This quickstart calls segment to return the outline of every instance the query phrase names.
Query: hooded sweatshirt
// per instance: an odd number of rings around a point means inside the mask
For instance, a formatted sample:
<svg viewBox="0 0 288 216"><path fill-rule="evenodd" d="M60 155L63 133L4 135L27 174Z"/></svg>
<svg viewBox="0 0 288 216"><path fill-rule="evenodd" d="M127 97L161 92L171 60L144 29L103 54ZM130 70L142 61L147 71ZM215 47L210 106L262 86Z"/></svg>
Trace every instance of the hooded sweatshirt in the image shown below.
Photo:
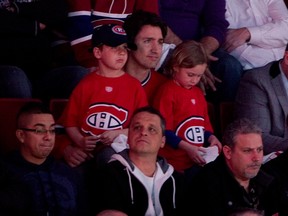
<svg viewBox="0 0 288 216"><path fill-rule="evenodd" d="M114 154L111 160L107 165L97 172L96 179L96 195L97 212L107 209L116 209L124 212L130 216L137 215L181 215L183 194L183 176L173 170L175 169L165 161L167 160L158 157L157 164L157 170L151 178L144 175L131 161L128 156L128 150L124 150L118 154Z"/></svg>

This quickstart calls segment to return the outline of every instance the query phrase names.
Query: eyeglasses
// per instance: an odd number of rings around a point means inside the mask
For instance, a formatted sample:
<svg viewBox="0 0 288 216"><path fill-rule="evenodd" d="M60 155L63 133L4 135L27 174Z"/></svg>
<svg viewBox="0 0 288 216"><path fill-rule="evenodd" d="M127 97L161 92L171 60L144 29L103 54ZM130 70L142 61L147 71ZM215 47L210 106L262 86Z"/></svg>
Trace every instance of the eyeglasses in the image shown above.
<svg viewBox="0 0 288 216"><path fill-rule="evenodd" d="M57 132L56 131L55 129L46 130L48 129L38 129L22 128L18 128L21 130L26 131L33 132L38 135L45 135L49 132L52 136L53 135Z"/></svg>

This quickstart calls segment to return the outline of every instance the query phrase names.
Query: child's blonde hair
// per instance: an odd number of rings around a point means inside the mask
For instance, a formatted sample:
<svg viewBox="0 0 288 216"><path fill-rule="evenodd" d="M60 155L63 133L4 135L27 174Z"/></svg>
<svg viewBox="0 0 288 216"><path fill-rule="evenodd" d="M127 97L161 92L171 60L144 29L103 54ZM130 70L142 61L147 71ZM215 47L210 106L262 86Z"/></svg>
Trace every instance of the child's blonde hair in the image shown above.
<svg viewBox="0 0 288 216"><path fill-rule="evenodd" d="M173 77L175 72L173 69L174 67L191 68L197 66L195 65L204 64L208 64L208 59L207 54L202 44L198 42L192 40L188 40L188 41L183 42L175 47L171 56L166 66L165 70L165 74L169 76L169 77Z"/></svg>

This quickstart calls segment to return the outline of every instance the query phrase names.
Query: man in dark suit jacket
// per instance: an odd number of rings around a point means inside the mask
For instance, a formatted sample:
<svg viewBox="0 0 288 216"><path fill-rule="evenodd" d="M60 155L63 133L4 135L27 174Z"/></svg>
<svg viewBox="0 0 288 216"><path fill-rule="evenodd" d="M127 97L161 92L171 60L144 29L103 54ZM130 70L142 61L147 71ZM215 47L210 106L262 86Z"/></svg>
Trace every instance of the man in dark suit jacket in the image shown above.
<svg viewBox="0 0 288 216"><path fill-rule="evenodd" d="M264 154L268 154L275 151L283 151L288 149L288 88L288 45L283 58L279 61L272 62L263 67L247 71L241 80L236 99L236 117L245 117L251 119L261 128L263 132Z"/></svg>

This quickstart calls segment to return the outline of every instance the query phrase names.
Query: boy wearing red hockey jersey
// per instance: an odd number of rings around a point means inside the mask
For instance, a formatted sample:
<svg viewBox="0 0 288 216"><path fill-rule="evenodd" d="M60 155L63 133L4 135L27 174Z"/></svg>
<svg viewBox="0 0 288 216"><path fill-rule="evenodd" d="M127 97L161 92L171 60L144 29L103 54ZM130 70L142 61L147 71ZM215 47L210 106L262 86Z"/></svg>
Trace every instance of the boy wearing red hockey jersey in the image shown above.
<svg viewBox="0 0 288 216"><path fill-rule="evenodd" d="M127 59L127 38L124 29L118 25L104 25L95 29L92 38L93 50L93 54L97 60L99 65L96 70L87 75L77 86L74 90L62 117L62 121L68 135L72 143L63 149L64 158L72 168L79 165L83 162L93 156L97 143L102 143L103 146L109 146L118 135L123 134L127 134L127 128L133 111L138 108L147 105L147 99L144 91L139 81L123 71L123 67Z"/></svg>

